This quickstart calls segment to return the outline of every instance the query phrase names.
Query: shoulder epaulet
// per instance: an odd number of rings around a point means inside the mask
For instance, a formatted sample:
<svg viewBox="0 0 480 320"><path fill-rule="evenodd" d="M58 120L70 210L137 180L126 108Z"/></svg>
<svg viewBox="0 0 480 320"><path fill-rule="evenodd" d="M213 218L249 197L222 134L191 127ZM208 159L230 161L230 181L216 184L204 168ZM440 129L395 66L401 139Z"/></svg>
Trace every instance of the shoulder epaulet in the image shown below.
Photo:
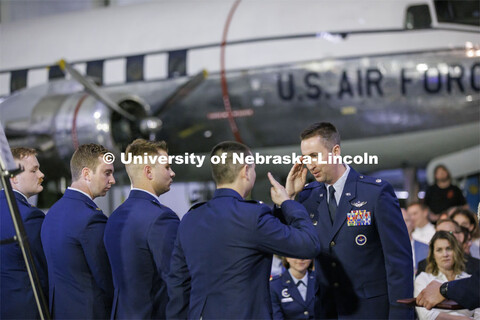
<svg viewBox="0 0 480 320"><path fill-rule="evenodd" d="M380 186L386 183L385 181L379 178L372 177L363 175L359 175L359 181L371 184Z"/></svg>
<svg viewBox="0 0 480 320"><path fill-rule="evenodd" d="M278 274L276 275L270 276L270 281L276 280L281 278L282 276L282 274Z"/></svg>
<svg viewBox="0 0 480 320"><path fill-rule="evenodd" d="M263 201L259 201L251 199L249 200L245 199L241 201L254 204L264 204L264 202Z"/></svg>
<svg viewBox="0 0 480 320"><path fill-rule="evenodd" d="M306 184L305 185L303 190L306 190L315 188L320 186L320 183L318 181L314 181Z"/></svg>
<svg viewBox="0 0 480 320"><path fill-rule="evenodd" d="M199 202L195 204L187 211L190 211L199 207L205 204L207 202Z"/></svg>

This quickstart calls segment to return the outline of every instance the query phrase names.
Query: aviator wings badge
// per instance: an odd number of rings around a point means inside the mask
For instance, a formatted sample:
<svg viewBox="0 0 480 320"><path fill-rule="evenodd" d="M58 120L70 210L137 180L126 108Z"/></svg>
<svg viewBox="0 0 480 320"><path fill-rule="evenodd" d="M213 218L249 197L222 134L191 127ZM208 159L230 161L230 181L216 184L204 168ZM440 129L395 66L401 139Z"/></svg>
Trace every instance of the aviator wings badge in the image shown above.
<svg viewBox="0 0 480 320"><path fill-rule="evenodd" d="M365 205L366 203L367 205L367 201L362 201L364 202L358 201L351 203L353 206L359 208Z"/></svg>

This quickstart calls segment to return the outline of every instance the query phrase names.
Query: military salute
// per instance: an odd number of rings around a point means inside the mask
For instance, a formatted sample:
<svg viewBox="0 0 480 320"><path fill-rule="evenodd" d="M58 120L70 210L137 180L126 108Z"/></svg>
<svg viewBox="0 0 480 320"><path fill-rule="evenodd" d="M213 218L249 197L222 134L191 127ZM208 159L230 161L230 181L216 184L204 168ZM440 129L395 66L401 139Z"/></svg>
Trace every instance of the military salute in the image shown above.
<svg viewBox="0 0 480 320"><path fill-rule="evenodd" d="M48 212L42 226L41 237L48 265L49 287L49 301L51 316L56 319L70 319L74 318L95 319L104 319L110 316L112 301L113 289L112 276L110 266L103 242L104 231L107 218L93 201L96 197L104 196L115 182L113 165L105 163L102 158L104 154L108 152L103 146L94 144L86 144L79 147L73 155L70 164L73 184L66 191L62 198L55 203Z"/></svg>
<svg viewBox="0 0 480 320"><path fill-rule="evenodd" d="M42 177L34 149L12 149L15 159L25 167L25 171L11 180L23 219L41 281L47 294L51 315L56 319L84 318L89 319L184 319L219 318L223 319L356 318L414 318L413 308L397 304L396 300L413 296L413 263L409 236L393 189L387 182L359 174L347 165L325 162L341 154L339 133L331 123L314 123L301 134L301 153L311 158L313 163L293 165L284 188L269 174L272 201L277 205L275 211L260 202L246 199L254 186L256 178L255 164L246 164L233 161L252 154L248 146L235 142L222 142L214 147L210 156L223 160L212 164L212 175L217 188L211 200L193 206L180 223L176 214L160 202L159 196L169 191L175 174L167 163L126 164L126 170L132 185L128 199L107 218L92 200L104 196L115 182L113 165L104 162L105 147L94 144L81 145L71 158L72 183L62 198L53 205L46 216L27 202L27 198L42 191ZM20 251L13 244L0 247L1 259L1 318L39 318ZM136 139L125 150L133 156L168 159L166 143ZM273 253L289 257L292 268L268 283ZM13 227L3 191L0 195L1 239L13 236ZM430 308L441 299L434 284L416 299ZM455 295L467 303L478 302L460 294L465 282L455 282L450 284ZM308 170L315 177L315 182L305 185ZM307 270L310 262L314 258L315 271Z"/></svg>
<svg viewBox="0 0 480 320"><path fill-rule="evenodd" d="M272 309L269 291L269 277L273 253L306 258L315 256L319 251L319 242L305 208L296 202L289 200L284 188L269 175L270 180L273 186L271 190L272 200L280 205L288 226L272 215L270 208L263 204L245 199L252 189L256 180L255 165L233 164L233 153L247 155L251 153L247 146L235 142L223 142L213 148L211 156L227 155L225 163L212 164L212 174L217 186L213 199L193 207L181 221L173 254L170 272L168 279L168 287L170 300L167 307L167 317L173 319L229 319L233 318L246 319L271 319Z"/></svg>
<svg viewBox="0 0 480 320"><path fill-rule="evenodd" d="M44 254L40 237L41 228L45 215L42 211L31 205L26 201L30 197L39 193L43 190L42 183L44 175L41 171L34 149L20 147L11 149L16 164L22 165L24 171L12 178L10 180L28 239L35 266L45 297L48 296L47 264ZM20 249L16 243L0 245L0 319L36 319L40 318L23 257ZM15 231L4 190L0 190L0 236L2 240L14 237Z"/></svg>
<svg viewBox="0 0 480 320"><path fill-rule="evenodd" d="M325 164L319 161L306 165L316 181L303 187L308 170L299 164L293 166L287 179L286 189L292 199L300 192L298 199L307 209L311 216L321 242L322 251L315 261L315 266L320 280L319 301L316 307L317 317L340 318L390 318L413 319L413 309L398 305L395 300L413 296L413 261L408 233L400 209L398 201L390 184L384 181L359 174L347 165L339 164ZM301 146L302 154L316 160L320 153L323 161L327 161L328 154L341 155L340 136L335 127L329 123L316 123L305 129L301 136Z"/></svg>
<svg viewBox="0 0 480 320"><path fill-rule="evenodd" d="M127 200L114 211L108 221L105 230L104 242L112 268L115 291L112 312L112 319L165 319L165 311L168 298L166 283L166 279L170 266L170 259L179 223L179 218L172 210L161 204L158 197L169 190L172 180L175 175L168 164L130 164L125 166L132 185L132 189ZM149 156L167 156L166 142L152 142L141 139L137 139L127 147L126 153L143 156L146 152Z"/></svg>

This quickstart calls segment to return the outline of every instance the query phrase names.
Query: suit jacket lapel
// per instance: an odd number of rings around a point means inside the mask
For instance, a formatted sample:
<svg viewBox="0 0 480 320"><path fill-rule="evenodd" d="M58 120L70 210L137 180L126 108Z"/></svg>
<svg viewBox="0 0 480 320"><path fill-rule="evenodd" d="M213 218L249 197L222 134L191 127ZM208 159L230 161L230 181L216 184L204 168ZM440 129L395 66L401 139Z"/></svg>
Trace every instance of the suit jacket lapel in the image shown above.
<svg viewBox="0 0 480 320"><path fill-rule="evenodd" d="M351 168L345 184L338 208L337 208L334 222L331 235L330 233L330 238L332 241L336 234L345 222L347 217L347 213L351 211L352 207L351 202L356 196L356 189L357 173ZM328 213L328 207L327 210Z"/></svg>
<svg viewBox="0 0 480 320"><path fill-rule="evenodd" d="M293 299L302 304L303 306L305 303L305 302L302 297L298 290L298 289L290 274L287 269L284 275L284 284L288 287L288 291Z"/></svg>
<svg viewBox="0 0 480 320"><path fill-rule="evenodd" d="M307 292L306 296L305 305L307 305L308 306L310 302L315 296L316 281L315 276L312 272L309 272L308 275L308 279Z"/></svg>

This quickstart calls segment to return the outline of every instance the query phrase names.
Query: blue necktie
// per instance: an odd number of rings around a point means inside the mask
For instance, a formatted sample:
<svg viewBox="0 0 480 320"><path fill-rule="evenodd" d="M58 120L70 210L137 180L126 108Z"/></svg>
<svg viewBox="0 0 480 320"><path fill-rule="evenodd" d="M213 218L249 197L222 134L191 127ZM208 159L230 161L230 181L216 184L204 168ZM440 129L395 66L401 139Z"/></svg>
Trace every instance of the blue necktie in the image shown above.
<svg viewBox="0 0 480 320"><path fill-rule="evenodd" d="M329 187L329 201L328 205L331 221L333 225L337 207L337 205L335 197L335 189L332 185L330 186Z"/></svg>

